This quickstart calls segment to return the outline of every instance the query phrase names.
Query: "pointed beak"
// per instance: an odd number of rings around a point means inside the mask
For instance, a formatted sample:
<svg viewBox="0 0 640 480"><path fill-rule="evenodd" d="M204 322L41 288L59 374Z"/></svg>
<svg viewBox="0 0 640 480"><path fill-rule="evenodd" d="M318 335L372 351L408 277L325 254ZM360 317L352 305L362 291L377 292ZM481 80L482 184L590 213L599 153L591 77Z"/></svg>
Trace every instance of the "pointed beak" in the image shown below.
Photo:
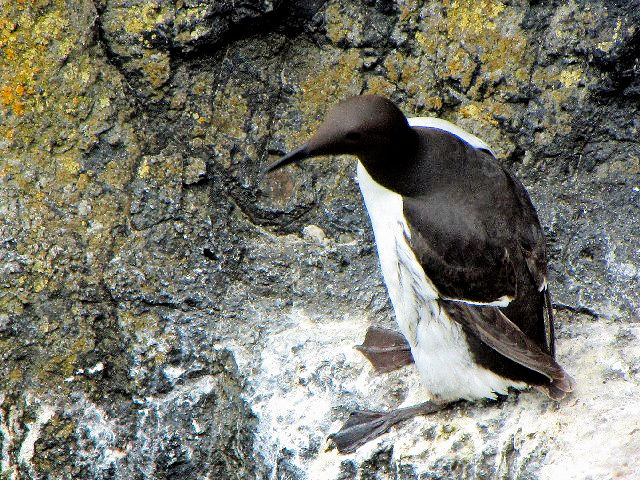
<svg viewBox="0 0 640 480"><path fill-rule="evenodd" d="M284 156L269 166L263 171L263 175L295 162L297 162L309 157L308 143L305 144Z"/></svg>

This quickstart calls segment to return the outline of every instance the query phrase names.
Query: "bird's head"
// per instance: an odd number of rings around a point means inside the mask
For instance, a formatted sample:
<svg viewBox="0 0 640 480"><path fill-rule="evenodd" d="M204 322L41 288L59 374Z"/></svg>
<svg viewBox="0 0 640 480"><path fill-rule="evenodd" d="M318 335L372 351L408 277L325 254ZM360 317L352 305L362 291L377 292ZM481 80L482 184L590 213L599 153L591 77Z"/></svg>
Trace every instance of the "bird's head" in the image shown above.
<svg viewBox="0 0 640 480"><path fill-rule="evenodd" d="M339 103L330 110L324 121L309 141L267 167L265 173L308 158L326 155L334 155L349 154L358 156L365 166L392 158L391 152L402 148L409 143L412 131L404 115L395 104L383 97L372 95L363 95L349 98Z"/></svg>

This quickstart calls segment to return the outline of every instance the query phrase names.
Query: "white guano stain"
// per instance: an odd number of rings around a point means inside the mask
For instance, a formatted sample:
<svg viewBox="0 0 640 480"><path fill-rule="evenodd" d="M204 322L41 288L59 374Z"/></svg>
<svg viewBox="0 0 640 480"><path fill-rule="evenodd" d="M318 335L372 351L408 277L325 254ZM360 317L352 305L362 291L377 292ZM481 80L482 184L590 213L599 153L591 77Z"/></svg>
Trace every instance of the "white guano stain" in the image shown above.
<svg viewBox="0 0 640 480"><path fill-rule="evenodd" d="M44 403L28 394L25 398L25 405L34 412L36 418L31 422L22 424L21 419L23 412L13 405L8 409L0 408L0 434L2 438L0 466L2 474L13 480L18 480L20 476L20 467L28 472L30 476L35 478L35 473L32 463L36 441L40 438L43 427L50 421L56 411L54 406ZM0 395L0 405L4 405L5 395ZM17 455L14 460L12 454L17 448Z"/></svg>

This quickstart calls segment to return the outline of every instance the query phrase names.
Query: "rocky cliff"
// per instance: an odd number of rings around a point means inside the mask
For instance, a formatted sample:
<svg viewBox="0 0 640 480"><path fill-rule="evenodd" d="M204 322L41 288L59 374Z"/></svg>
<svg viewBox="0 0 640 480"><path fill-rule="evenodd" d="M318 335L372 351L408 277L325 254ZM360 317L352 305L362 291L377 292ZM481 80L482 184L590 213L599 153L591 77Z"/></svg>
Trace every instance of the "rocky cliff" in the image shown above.
<svg viewBox="0 0 640 480"><path fill-rule="evenodd" d="M0 474L5 479L206 479L640 479L640 71L640 3L636 0L537 1L461 0L452 1L194 0L17 0L0 5ZM363 92L380 93L396 101L409 116L441 116L484 138L529 189L548 237L560 360L579 385L573 397L556 404L531 391L498 403L467 405L406 423L351 455L339 456L326 441L354 408L387 408L411 401L420 388L413 368L379 377L352 346L361 342L368 325L392 325L392 316L378 270L371 232L354 179L354 161L345 157L309 162L262 179L259 172L266 164L307 138L328 107L343 97Z"/></svg>

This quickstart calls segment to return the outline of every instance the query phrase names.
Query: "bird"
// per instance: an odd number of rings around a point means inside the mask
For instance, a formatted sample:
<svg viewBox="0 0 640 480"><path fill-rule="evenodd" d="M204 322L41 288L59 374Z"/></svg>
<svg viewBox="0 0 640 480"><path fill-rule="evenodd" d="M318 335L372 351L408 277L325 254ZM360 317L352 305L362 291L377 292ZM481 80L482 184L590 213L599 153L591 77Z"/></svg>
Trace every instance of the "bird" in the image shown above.
<svg viewBox="0 0 640 480"><path fill-rule="evenodd" d="M268 166L264 174L313 157L347 155L357 157L357 179L373 230L381 271L400 332L373 326L366 333L364 343L357 347L379 372L387 372L414 363L431 400L416 405L383 412L364 410L353 412L339 431L329 436L341 453L350 453L389 430L394 424L416 415L430 414L461 401L493 400L533 386L553 400L560 400L574 390L575 381L556 361L553 307L548 284L548 265L544 234L534 205L521 181L498 161L492 149L481 139L444 119L425 117L407 118L394 102L377 94L348 97L335 105L308 141Z"/></svg>

